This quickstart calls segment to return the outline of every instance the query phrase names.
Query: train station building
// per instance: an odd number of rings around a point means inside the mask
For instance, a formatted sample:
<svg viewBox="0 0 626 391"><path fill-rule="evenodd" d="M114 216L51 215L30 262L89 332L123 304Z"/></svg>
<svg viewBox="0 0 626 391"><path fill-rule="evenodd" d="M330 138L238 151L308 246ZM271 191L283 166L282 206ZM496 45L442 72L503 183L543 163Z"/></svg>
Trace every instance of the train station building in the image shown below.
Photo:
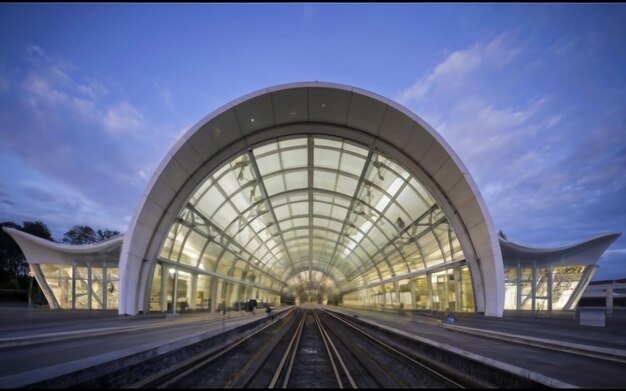
<svg viewBox="0 0 626 391"><path fill-rule="evenodd" d="M94 245L72 246L50 242L13 229L4 228L20 245L52 308L117 309L120 314L236 309L251 298L272 305L310 301L368 308L399 308L429 311L476 312L500 318L505 310L557 311L574 309L596 270L600 256L621 234L609 233L560 248L534 248L511 241L496 230L484 201L468 170L446 141L417 115L387 98L350 86L317 82L304 82L272 87L246 95L215 110L190 129L171 149L151 177L126 233Z"/></svg>

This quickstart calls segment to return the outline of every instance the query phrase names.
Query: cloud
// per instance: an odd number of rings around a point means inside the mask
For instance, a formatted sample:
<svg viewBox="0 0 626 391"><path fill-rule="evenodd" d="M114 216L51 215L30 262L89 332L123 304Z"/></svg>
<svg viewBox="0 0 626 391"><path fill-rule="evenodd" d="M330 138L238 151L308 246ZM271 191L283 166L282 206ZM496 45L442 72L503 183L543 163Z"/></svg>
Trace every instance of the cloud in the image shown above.
<svg viewBox="0 0 626 391"><path fill-rule="evenodd" d="M24 100L28 102L29 106L42 110L59 112L68 117L77 118L89 123L94 129L99 129L112 135L117 135L136 131L144 126L144 118L141 112L126 100L107 105L98 99L109 94L109 89L103 84L92 78L82 81L83 77L78 76L78 70L67 61L49 56L38 46L33 45L28 47L26 51L30 56L31 61L34 65L29 71L22 84L22 92Z"/></svg>
<svg viewBox="0 0 626 391"><path fill-rule="evenodd" d="M553 60L546 56L546 52L527 45L519 45L510 34L502 34L491 40L481 41L449 54L425 76L400 92L397 99L433 125L460 157L476 181L497 229L503 229L511 239L539 247L571 244L603 233L622 230L626 222L626 207L623 202L626 191L626 140L624 94L612 92L610 101L588 100L584 94L556 88L544 83L529 84L527 80L536 80L537 69L527 65L541 63L549 79ZM554 44L566 51L571 47L570 41L560 41ZM610 253L612 257L624 257L623 253ZM559 51L552 58L562 57Z"/></svg>
<svg viewBox="0 0 626 391"><path fill-rule="evenodd" d="M125 133L134 131L140 129L144 126L144 119L142 114L128 102L121 102L113 107L109 108L103 118L104 127L110 132L114 134Z"/></svg>
<svg viewBox="0 0 626 391"><path fill-rule="evenodd" d="M109 89L105 86L99 82L94 80L91 80L84 84L78 84L77 89L78 92L86 96L92 100L95 100L101 97L105 96L109 93Z"/></svg>
<svg viewBox="0 0 626 391"><path fill-rule="evenodd" d="M514 58L521 52L521 48L511 47L507 46L505 35L501 35L486 43L477 43L466 49L455 51L448 55L445 60L436 66L428 76L421 80L419 80L412 85L401 92L396 98L399 103L406 104L413 100L422 98L428 94L432 89L437 88L449 89L461 87L464 83L465 79L482 67L500 67L506 64Z"/></svg>
<svg viewBox="0 0 626 391"><path fill-rule="evenodd" d="M0 156L0 164L7 169L0 172L0 214L3 220L9 219L18 222L24 221L41 220L49 226L54 235L58 240L73 224L85 224L97 228L117 229L123 232L127 227L128 221L118 217L127 213L124 208L113 205L105 205L73 186L69 185L58 179L45 174L38 170L32 168L13 153L7 153Z"/></svg>
<svg viewBox="0 0 626 391"><path fill-rule="evenodd" d="M146 128L144 115L131 102L119 97L119 93L91 75L87 75L68 61L50 56L41 48L33 45L26 49L26 65L5 67L12 70L7 76L11 83L11 88L0 91L0 154L6 155L11 154L24 167L40 173L43 179L64 185L63 191L81 188L83 195L99 205L93 208L106 209L105 204L112 209L135 207L138 195L144 189L146 179L133 174L153 160L153 154L160 153L162 139L169 135L143 134ZM12 191L8 201L21 205L26 210L30 209ZM124 210L120 215L128 215L130 210ZM123 134L124 142L119 141Z"/></svg>

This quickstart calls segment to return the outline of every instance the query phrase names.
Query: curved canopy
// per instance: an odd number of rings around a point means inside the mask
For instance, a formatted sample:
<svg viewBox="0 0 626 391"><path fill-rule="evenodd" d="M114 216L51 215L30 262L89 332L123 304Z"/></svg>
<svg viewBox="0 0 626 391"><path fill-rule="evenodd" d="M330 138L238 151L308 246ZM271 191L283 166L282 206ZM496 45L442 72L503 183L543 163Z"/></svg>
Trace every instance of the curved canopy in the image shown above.
<svg viewBox="0 0 626 391"><path fill-rule="evenodd" d="M500 236L499 240L505 267L515 266L518 260L527 265L533 261L540 265L560 264L573 265L592 265L597 263L600 257L613 242L618 239L621 234L617 233L609 233L566 246L551 248L537 248L510 241Z"/></svg>
<svg viewBox="0 0 626 391"><path fill-rule="evenodd" d="M478 312L501 317L503 306L503 273L500 249L491 219L474 182L459 158L445 141L418 116L394 102L366 91L342 85L315 82L283 85L255 92L226 105L207 116L185 134L162 161L149 183L132 220L124 241L120 263L120 314L134 314L147 307L147 290L158 258L223 275L219 268L244 262L267 280L271 290L332 288L344 292L372 282L398 278L435 265L465 259L470 269Z"/></svg>
<svg viewBox="0 0 626 391"><path fill-rule="evenodd" d="M315 136L291 136L269 142L244 152L208 177L191 196L169 233L161 254L162 258L208 271L219 271L225 262L227 267L236 259L249 263L248 267L279 281L287 281L286 289L297 292L307 291L311 297L344 291L463 259L460 243L441 209L423 185L404 168L382 155L341 139Z"/></svg>

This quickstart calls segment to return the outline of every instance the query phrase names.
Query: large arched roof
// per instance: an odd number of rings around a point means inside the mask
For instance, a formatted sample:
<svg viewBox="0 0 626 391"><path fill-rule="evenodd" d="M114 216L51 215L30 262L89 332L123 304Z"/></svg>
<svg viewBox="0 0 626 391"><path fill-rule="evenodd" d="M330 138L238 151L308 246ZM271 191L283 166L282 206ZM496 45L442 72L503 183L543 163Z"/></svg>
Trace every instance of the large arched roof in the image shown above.
<svg viewBox="0 0 626 391"><path fill-rule="evenodd" d="M146 289L156 260L170 229L188 203L190 198L215 170L256 146L287 136L317 135L334 137L360 146L381 156L389 157L406 169L427 189L443 212L457 236L470 269L475 288L477 310L488 315L501 316L503 306L503 277L501 253L490 216L475 184L462 162L442 137L416 115L394 102L361 89L330 83L307 82L277 86L252 93L222 107L207 116L187 132L170 151L156 170L147 186L125 236L120 263L120 314L135 314L144 307Z"/></svg>

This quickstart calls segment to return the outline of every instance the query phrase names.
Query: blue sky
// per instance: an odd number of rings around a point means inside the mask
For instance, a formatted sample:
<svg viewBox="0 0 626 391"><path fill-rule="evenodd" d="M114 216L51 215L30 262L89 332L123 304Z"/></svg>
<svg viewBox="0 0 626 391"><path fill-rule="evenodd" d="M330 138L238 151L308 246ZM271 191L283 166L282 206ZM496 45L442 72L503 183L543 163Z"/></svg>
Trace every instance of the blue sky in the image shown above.
<svg viewBox="0 0 626 391"><path fill-rule="evenodd" d="M607 232L626 232L626 4L257 4L0 4L0 9L0 221L45 221L58 241L74 223L125 231L151 174L176 140L188 129L213 110L245 94L276 84L314 80L353 85L396 101L416 113L443 135L467 166L476 181L497 226L513 241L540 247L563 246ZM626 237L622 236L605 252L594 280L626 278Z"/></svg>

